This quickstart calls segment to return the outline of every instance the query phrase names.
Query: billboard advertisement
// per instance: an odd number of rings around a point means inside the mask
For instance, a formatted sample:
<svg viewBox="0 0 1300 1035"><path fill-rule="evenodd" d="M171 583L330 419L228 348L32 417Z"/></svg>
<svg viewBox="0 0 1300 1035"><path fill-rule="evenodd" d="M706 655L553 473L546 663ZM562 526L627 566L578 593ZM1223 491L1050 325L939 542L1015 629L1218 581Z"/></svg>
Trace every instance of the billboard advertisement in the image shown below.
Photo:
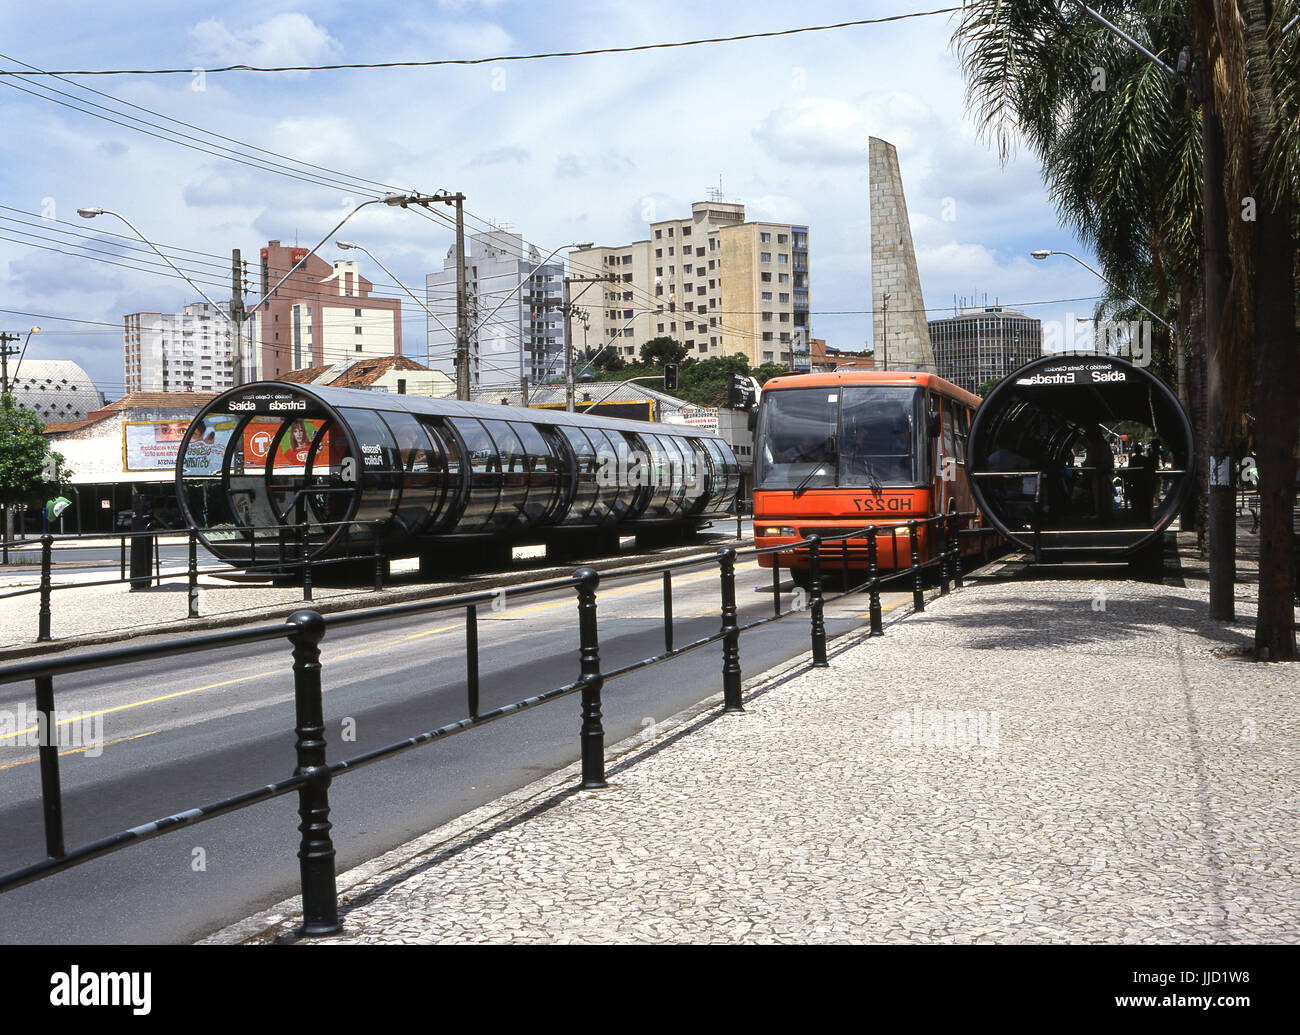
<svg viewBox="0 0 1300 1035"><path fill-rule="evenodd" d="M123 423L123 471L150 471L169 470L175 467L179 448L190 423L186 420L173 421L163 421L127 422Z"/></svg>

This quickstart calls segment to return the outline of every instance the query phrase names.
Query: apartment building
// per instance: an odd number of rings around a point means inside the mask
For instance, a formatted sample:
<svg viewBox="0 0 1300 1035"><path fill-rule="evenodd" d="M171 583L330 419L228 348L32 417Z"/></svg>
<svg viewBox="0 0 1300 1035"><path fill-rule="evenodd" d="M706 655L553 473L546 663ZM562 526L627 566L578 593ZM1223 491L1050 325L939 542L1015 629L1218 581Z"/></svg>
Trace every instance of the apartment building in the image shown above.
<svg viewBox="0 0 1300 1035"><path fill-rule="evenodd" d="M356 260L326 261L302 248L282 246L279 241L271 241L261 251L261 294L265 294L305 255L307 261L249 318L250 340L257 343L245 380L274 379L289 371L350 360L401 355L401 299L372 297L373 284L360 274Z"/></svg>
<svg viewBox="0 0 1300 1035"><path fill-rule="evenodd" d="M206 301L186 305L180 313L134 313L124 317L124 380L126 392L217 392L234 386L233 376L231 324L221 312Z"/></svg>
<svg viewBox="0 0 1300 1035"><path fill-rule="evenodd" d="M469 351L469 382L471 389L519 388L522 379L534 385L562 374L564 322L562 312L564 267L561 261L543 263L540 251L514 232L495 230L470 236L466 273L470 320ZM455 380L456 262L453 245L442 270L426 276L426 301L438 318L428 318L428 366Z"/></svg>
<svg viewBox="0 0 1300 1035"><path fill-rule="evenodd" d="M929 334L939 375L969 391L978 393L979 387L993 378L1001 378L1026 363L1042 356L1042 325L1039 319L1028 317L1020 310L999 306L962 309L955 317L927 321Z"/></svg>
<svg viewBox="0 0 1300 1035"><path fill-rule="evenodd" d="M712 200L694 203L689 218L650 222L648 239L617 247L601 246L570 252L570 269L573 274L614 274L616 282L595 285L576 302L589 313L588 345L609 345L625 359L634 359L643 343L662 334L678 339L696 359L744 353L755 366L774 361L798 369L808 369L810 331L808 227L745 220L744 204Z"/></svg>

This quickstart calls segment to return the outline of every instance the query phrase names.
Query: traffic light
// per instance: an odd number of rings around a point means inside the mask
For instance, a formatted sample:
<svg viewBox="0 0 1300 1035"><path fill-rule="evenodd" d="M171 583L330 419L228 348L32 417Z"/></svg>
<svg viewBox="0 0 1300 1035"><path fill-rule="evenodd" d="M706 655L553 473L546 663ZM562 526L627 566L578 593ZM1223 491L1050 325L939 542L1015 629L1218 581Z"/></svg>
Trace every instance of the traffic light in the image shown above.
<svg viewBox="0 0 1300 1035"><path fill-rule="evenodd" d="M669 392L678 390L678 364L674 363L666 363L664 367L664 390Z"/></svg>

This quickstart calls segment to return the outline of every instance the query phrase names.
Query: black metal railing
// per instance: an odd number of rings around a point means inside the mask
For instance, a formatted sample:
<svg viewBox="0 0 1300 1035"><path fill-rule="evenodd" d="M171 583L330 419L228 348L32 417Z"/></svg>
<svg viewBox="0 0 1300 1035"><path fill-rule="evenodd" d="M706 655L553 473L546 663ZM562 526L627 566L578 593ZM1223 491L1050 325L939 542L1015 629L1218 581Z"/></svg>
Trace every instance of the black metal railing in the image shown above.
<svg viewBox="0 0 1300 1035"><path fill-rule="evenodd" d="M994 534L988 529L960 529L970 515L953 512L896 526L867 526L834 536L810 536L795 543L759 548L721 547L711 556L636 566L605 574L608 581L662 575L664 651L605 672L601 665L597 606L602 574L585 566L568 576L510 587L513 597L573 589L576 596L579 649L574 680L484 712L479 701L477 606L498 599L498 588L327 616L305 609L293 612L284 622L108 650L37 659L0 666L0 686L32 681L37 711L46 717L45 730L53 730L56 680L70 674L283 639L290 645L295 699L296 766L289 777L157 819L70 849L65 846L57 743L38 743L46 858L0 876L0 892L8 891L148 839L296 791L299 795L301 882L304 935L324 935L340 931L328 791L333 780L382 760L575 693L581 693L580 761L582 789L606 787L601 691L608 681L721 641L724 714L743 711L740 635L805 610L810 612L811 667L828 667L824 604L865 588L870 598L870 635L882 635L880 587L893 579L911 578L915 610L924 612L923 572L938 568L940 594L962 584L962 534ZM466 717L330 764L323 715L320 645L329 629L459 609L465 611ZM681 645L673 643L672 573L717 563L720 626L717 632ZM774 614L741 624L736 599L736 563L743 557L773 557ZM826 547L836 542L847 559L849 538L866 540L866 579L828 598L821 588ZM805 603L792 593L792 608L781 608L780 557L807 548L809 598ZM887 534L892 539L894 570L882 574L878 564L878 540ZM910 566L898 568L899 540L907 536ZM921 529L928 529L929 558L920 559Z"/></svg>
<svg viewBox="0 0 1300 1035"><path fill-rule="evenodd" d="M43 535L37 540L18 540L5 545L38 543L40 551L40 577L37 585L0 593L0 600L39 594L37 642L51 641L51 600L53 592L128 584L136 591L171 580L188 582L186 618L199 618L199 577L212 575L228 576L237 570L241 575L281 575L301 571L302 601L312 602L314 589L313 570L343 563L373 563L373 591L383 590L387 575L388 557L377 549L386 524L383 520L370 522L347 521L343 522L185 530L175 534L184 535L188 548L186 570L166 573L162 572L158 531L116 533L111 537L91 534L62 536ZM55 549L56 542L101 541L107 538L121 539L119 578L54 584L56 552L75 552L79 547ZM198 537L214 533L225 535L237 532L249 551L247 563L200 568L198 564ZM375 549L373 553L355 554L348 548L338 557L310 557L313 535L324 529L340 528L349 542L356 527L367 527ZM142 544L151 561L152 574L128 573L127 540L132 540L132 552ZM259 540L258 532L275 533ZM261 561L257 556L260 541Z"/></svg>

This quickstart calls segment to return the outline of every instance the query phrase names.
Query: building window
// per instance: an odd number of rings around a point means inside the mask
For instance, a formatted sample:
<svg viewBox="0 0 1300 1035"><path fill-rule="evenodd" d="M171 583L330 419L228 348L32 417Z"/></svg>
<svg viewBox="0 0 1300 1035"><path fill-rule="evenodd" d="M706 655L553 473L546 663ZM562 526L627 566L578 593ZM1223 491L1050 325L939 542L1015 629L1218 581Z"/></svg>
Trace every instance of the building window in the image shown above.
<svg viewBox="0 0 1300 1035"><path fill-rule="evenodd" d="M363 333L362 326L358 325L355 328L355 334L359 335Z"/></svg>
<svg viewBox="0 0 1300 1035"><path fill-rule="evenodd" d="M768 291L761 292L761 301L772 301L772 292ZM784 295L782 300L785 300Z"/></svg>
<svg viewBox="0 0 1300 1035"><path fill-rule="evenodd" d="M762 252L760 255L760 262L772 262L772 256L770 252Z"/></svg>
<svg viewBox="0 0 1300 1035"><path fill-rule="evenodd" d="M779 234L777 238L777 244L783 244L787 243L787 234Z"/></svg>
<svg viewBox="0 0 1300 1035"><path fill-rule="evenodd" d="M771 234L763 231L760 235L760 243L769 243L771 239Z"/></svg>
<svg viewBox="0 0 1300 1035"><path fill-rule="evenodd" d="M785 284L789 283L789 274L782 273L778 275L778 279L779 283ZM770 276L767 278L770 279Z"/></svg>
<svg viewBox="0 0 1300 1035"><path fill-rule="evenodd" d="M364 349L361 343L356 343L355 348L355 352L360 352Z"/></svg>
<svg viewBox="0 0 1300 1035"><path fill-rule="evenodd" d="M655 258L662 258L663 254L662 248L657 248L655 251Z"/></svg>
<svg viewBox="0 0 1300 1035"><path fill-rule="evenodd" d="M354 317L362 317L362 310L358 308L354 310ZM306 309L306 315L310 315L310 309Z"/></svg>
<svg viewBox="0 0 1300 1035"><path fill-rule="evenodd" d="M702 246L695 249L695 253L697 257L703 257L705 253L705 250Z"/></svg>
<svg viewBox="0 0 1300 1035"><path fill-rule="evenodd" d="M655 274L657 276L663 276L663 266L658 266L660 267L656 267Z"/></svg>
<svg viewBox="0 0 1300 1035"><path fill-rule="evenodd" d="M770 272L764 272L760 274L761 281L766 283L770 283L772 279L772 276Z"/></svg>
<svg viewBox="0 0 1300 1035"><path fill-rule="evenodd" d="M762 341L769 341L773 340L773 332L767 331L762 333Z"/></svg>
<svg viewBox="0 0 1300 1035"><path fill-rule="evenodd" d="M777 258L778 264L788 264L789 258L788 254L784 253L779 253Z"/></svg>
<svg viewBox="0 0 1300 1035"><path fill-rule="evenodd" d="M761 318L762 322L772 322L772 312L761 312Z"/></svg>
<svg viewBox="0 0 1300 1035"><path fill-rule="evenodd" d="M656 229L655 234L656 239L662 239L663 234L662 229Z"/></svg>
<svg viewBox="0 0 1300 1035"><path fill-rule="evenodd" d="M789 294L784 292L779 294L779 301L783 303L789 303ZM770 294L766 297L770 298Z"/></svg>

